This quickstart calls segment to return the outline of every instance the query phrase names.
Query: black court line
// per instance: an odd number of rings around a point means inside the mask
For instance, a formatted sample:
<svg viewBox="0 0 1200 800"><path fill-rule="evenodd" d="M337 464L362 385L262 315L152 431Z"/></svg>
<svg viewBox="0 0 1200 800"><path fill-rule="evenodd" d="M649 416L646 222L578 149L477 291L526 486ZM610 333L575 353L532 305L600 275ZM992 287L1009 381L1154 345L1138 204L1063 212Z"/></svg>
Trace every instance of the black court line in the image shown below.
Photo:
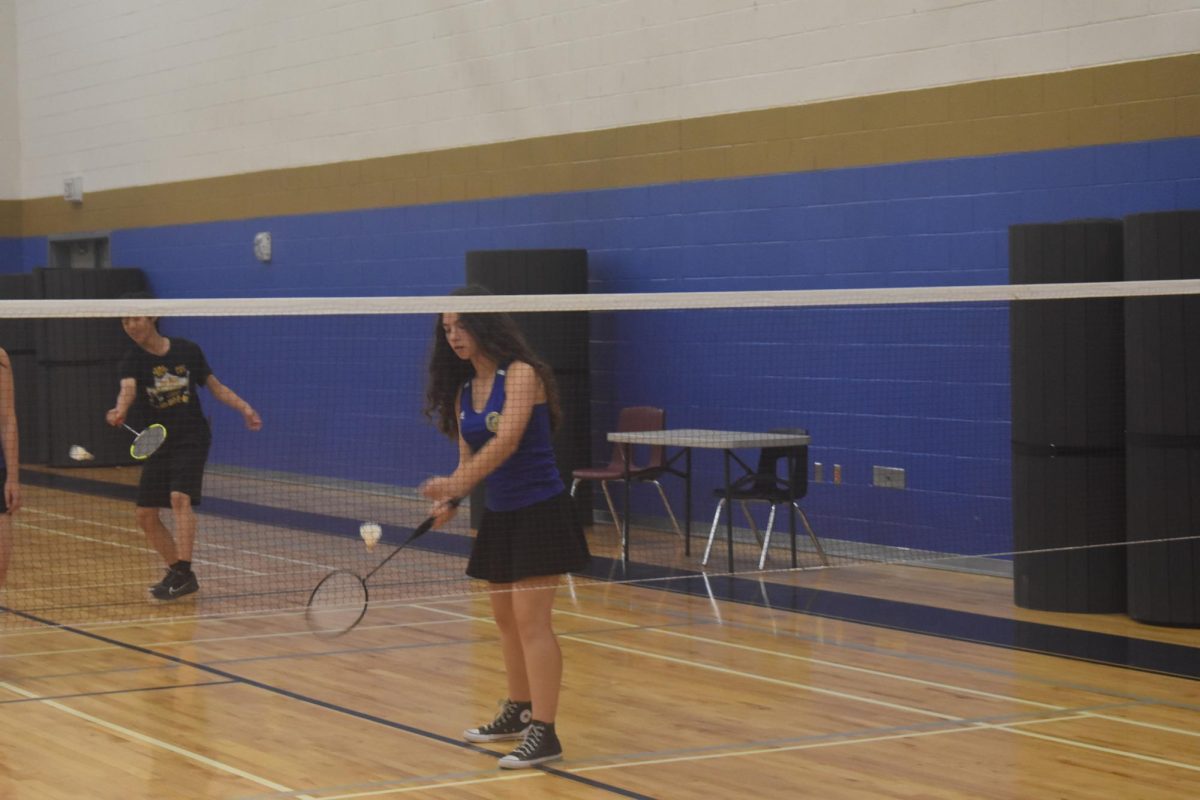
<svg viewBox="0 0 1200 800"><path fill-rule="evenodd" d="M1183 678L1200 680L1200 648L1040 623L1008 619L926 605L774 583L734 575L704 576L702 572L594 557L588 569L580 574L599 581L638 581L642 586L698 597L714 597L724 601L818 616L871 626ZM204 500L204 512L239 520L293 528L330 535L357 537L357 523L341 517L216 498ZM27 471L22 476L26 483L69 491L133 500L136 488L98 480ZM471 545L468 536L433 531L412 547L429 551L466 556ZM412 529L384 525L385 538L399 544Z"/></svg>
<svg viewBox="0 0 1200 800"><path fill-rule="evenodd" d="M43 618L33 614L0 606L0 609L42 625L183 666L190 667L236 683L255 688L290 699L387 727L440 743L495 758L498 754L479 746L362 711L308 696L300 693L203 664ZM537 765L534 769L584 785L614 794L638 800L656 800L653 797L544 765Z"/></svg>

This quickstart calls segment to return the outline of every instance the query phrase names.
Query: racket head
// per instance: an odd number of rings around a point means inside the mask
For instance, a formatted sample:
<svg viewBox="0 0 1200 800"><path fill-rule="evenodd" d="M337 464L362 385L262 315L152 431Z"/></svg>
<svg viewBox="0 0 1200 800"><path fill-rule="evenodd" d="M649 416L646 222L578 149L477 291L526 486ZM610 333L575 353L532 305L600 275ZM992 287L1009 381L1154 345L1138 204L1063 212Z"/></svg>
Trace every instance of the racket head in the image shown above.
<svg viewBox="0 0 1200 800"><path fill-rule="evenodd" d="M130 455L137 460L145 460L158 450L166 440L167 432L163 425L157 423L150 426L136 436L130 447Z"/></svg>
<svg viewBox="0 0 1200 800"><path fill-rule="evenodd" d="M318 636L325 638L335 638L348 632L358 625L365 616L368 603L368 591L365 581L357 574L348 570L335 570L324 577L313 590L308 600L305 615L309 629Z"/></svg>

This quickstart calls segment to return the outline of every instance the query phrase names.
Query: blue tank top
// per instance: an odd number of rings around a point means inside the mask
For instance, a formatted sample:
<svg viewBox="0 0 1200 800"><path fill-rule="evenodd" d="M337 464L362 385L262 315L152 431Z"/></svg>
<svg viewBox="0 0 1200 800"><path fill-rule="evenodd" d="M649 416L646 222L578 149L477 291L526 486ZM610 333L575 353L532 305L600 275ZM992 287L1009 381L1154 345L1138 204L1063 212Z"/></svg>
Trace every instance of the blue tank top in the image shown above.
<svg viewBox="0 0 1200 800"><path fill-rule="evenodd" d="M546 402L535 405L517 450L485 479L487 508L494 511L509 511L525 507L562 493L564 486L556 465L551 439L549 412ZM496 372L490 395L481 412L475 412L471 397L471 380L465 382L460 397L459 429L463 438L474 454L494 437L506 399L505 382L507 364Z"/></svg>

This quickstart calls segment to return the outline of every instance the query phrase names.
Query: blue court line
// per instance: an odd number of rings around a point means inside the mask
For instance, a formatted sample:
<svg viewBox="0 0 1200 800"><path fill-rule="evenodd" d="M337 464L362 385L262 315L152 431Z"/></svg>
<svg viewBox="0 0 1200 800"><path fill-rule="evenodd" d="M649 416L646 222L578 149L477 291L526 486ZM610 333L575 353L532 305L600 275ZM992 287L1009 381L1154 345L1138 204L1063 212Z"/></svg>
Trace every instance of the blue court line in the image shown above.
<svg viewBox="0 0 1200 800"><path fill-rule="evenodd" d="M236 683L255 688L293 700L326 709L434 741L495 758L499 754L479 746L352 708L336 704L200 663L40 617L30 613L0 606L0 609L39 624L113 646L202 671ZM656 800L653 797L544 765L536 765L533 769L614 794L639 800Z"/></svg>
<svg viewBox="0 0 1200 800"><path fill-rule="evenodd" d="M1014 620L905 602L759 581L734 575L709 577L708 582L714 597L723 600L943 638L1195 680L1200 680L1200 647L1196 647L1018 620ZM663 589L693 596L705 596L709 593L702 576L693 576L670 582ZM767 598L761 596L765 585Z"/></svg>
<svg viewBox="0 0 1200 800"><path fill-rule="evenodd" d="M712 596L725 601L794 612L871 626L1195 680L1200 680L1200 648L1040 623L1008 619L912 603L767 582L735 575L710 576L706 582L701 572L631 562L627 565L596 556L582 575L598 580L644 581L647 587L698 597ZM239 520L357 538L357 523L342 517L217 498L205 499L203 512ZM25 483L63 490L133 500L136 488L97 480L25 470L22 476ZM433 531L412 547L437 552L466 556L472 544L467 536ZM407 537L411 528L384 526L385 540L397 543Z"/></svg>

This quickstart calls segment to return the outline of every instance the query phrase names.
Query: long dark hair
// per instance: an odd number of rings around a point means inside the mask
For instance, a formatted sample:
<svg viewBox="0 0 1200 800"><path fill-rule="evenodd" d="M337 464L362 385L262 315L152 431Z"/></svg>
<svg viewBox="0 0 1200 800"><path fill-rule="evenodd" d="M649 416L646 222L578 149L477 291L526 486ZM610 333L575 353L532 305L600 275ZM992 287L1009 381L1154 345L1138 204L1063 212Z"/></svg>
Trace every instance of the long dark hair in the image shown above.
<svg viewBox="0 0 1200 800"><path fill-rule="evenodd" d="M486 356L500 365L513 361L529 363L541 381L545 390L552 431L557 429L562 414L558 391L552 369L535 354L511 316L505 312L459 313L460 322ZM450 437L458 436L456 401L464 383L475 375L471 361L462 359L450 348L442 327L442 315L439 313L435 323L424 412L427 417L435 421L440 431ZM471 284L452 291L450 296L471 296L492 295L485 287Z"/></svg>

